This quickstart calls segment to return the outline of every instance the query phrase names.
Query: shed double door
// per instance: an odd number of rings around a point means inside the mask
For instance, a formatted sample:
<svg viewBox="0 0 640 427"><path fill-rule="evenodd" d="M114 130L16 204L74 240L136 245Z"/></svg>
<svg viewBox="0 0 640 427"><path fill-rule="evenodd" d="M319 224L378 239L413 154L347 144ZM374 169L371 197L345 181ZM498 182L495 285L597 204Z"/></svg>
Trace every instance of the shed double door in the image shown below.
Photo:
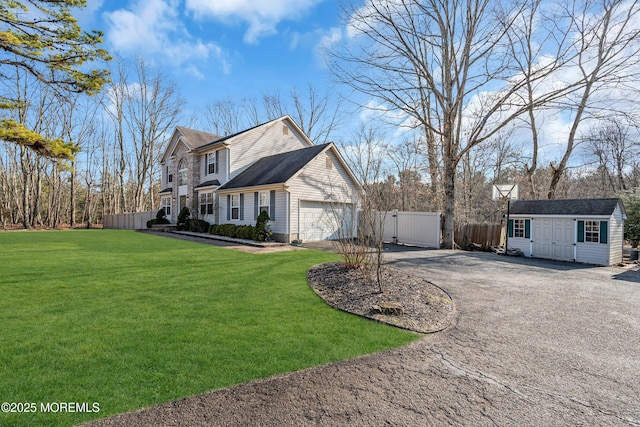
<svg viewBox="0 0 640 427"><path fill-rule="evenodd" d="M532 237L533 243L532 252L532 256L542 258L552 259L564 261L574 261L575 236L574 235L575 221L571 219L542 218L533 220L533 230Z"/></svg>

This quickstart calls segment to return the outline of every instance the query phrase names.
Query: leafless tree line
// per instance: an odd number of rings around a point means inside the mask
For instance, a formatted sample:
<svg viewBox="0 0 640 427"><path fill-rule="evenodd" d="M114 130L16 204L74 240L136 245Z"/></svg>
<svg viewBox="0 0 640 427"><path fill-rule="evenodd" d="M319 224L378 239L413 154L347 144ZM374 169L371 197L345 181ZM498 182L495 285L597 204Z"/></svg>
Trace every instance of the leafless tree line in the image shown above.
<svg viewBox="0 0 640 427"><path fill-rule="evenodd" d="M14 78L2 80L0 91L22 102L14 119L49 137L55 137L75 143L76 153L74 160L65 162L45 158L28 149L8 143L0 143L0 223L3 227L18 225L25 228L40 226L53 227L99 224L105 214L154 210L158 208L157 196L160 183L159 160L176 125L184 125L222 135L227 135L289 113L307 134L317 143L327 142L340 123L340 101L327 94L321 94L311 85L301 92L294 88L285 97L278 92L250 100L227 100L211 101L204 116L188 115L186 102L179 93L175 82L158 70L139 59L131 60L117 59L112 64L111 81L102 93L94 97L73 94L62 97L37 80L16 69Z"/></svg>
<svg viewBox="0 0 640 427"><path fill-rule="evenodd" d="M629 91L635 91L639 68L640 30L637 25L640 5L637 1L559 0L549 1L535 0L504 2L488 0L368 0L346 6L348 38L331 51L333 74L342 82L363 95L361 105L376 109L380 117L419 135L426 164L427 182L432 184L436 207L444 212L444 245L449 248L453 243L453 226L460 200L456 191L460 182L475 183L470 160L471 152L515 129L528 129L531 154L525 163L532 195L556 198L563 179L567 179L575 149L584 138L588 124L621 111L631 113L634 108L628 97ZM550 161L547 169L541 167L540 146L546 118L559 114L569 126L559 159Z"/></svg>

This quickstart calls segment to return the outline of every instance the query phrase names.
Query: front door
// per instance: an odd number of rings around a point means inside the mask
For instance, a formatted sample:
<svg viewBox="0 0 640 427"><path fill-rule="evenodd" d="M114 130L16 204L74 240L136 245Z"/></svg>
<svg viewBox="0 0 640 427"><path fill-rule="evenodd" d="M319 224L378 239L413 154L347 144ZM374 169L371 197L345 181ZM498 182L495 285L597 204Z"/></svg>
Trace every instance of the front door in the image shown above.
<svg viewBox="0 0 640 427"><path fill-rule="evenodd" d="M186 195L184 195L179 197L179 202L178 213L185 207L187 202L186 199Z"/></svg>

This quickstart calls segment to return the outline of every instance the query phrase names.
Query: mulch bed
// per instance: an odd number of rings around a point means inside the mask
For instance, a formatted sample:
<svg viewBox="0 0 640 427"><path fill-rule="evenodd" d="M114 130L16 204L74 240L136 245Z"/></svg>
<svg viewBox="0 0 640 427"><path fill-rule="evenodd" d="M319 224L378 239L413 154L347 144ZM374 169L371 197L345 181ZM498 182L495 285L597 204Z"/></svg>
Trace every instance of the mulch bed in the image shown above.
<svg viewBox="0 0 640 427"><path fill-rule="evenodd" d="M360 270L346 269L343 263L326 263L311 268L307 274L309 285L327 304L344 311L376 320L388 324L424 334L437 332L449 326L454 316L455 311L453 301L445 291L426 280L408 274L389 266L383 266L382 275L382 294L378 288L375 270ZM399 311L402 313L390 314L380 313L387 307L392 311Z"/></svg>

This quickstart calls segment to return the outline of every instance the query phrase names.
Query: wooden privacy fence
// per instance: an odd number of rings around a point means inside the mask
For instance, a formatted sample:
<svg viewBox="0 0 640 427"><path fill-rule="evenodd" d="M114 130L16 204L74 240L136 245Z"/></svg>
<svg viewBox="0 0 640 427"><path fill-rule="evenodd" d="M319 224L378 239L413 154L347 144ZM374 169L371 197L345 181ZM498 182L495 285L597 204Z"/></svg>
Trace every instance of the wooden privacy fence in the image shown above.
<svg viewBox="0 0 640 427"><path fill-rule="evenodd" d="M468 224L456 223L454 232L455 242L460 248L465 249L473 243L480 244L483 251L488 251L491 246L499 246L503 239L502 235L503 231L503 226L500 224Z"/></svg>
<svg viewBox="0 0 640 427"><path fill-rule="evenodd" d="M129 213L105 215L103 219L103 228L139 230L147 228L147 221L155 218L157 212L151 211L147 212Z"/></svg>
<svg viewBox="0 0 640 427"><path fill-rule="evenodd" d="M379 218L384 220L384 224L383 241L395 243L409 244L419 246L436 248L440 248L441 234L440 212L410 212L393 210L385 212L376 212Z"/></svg>

